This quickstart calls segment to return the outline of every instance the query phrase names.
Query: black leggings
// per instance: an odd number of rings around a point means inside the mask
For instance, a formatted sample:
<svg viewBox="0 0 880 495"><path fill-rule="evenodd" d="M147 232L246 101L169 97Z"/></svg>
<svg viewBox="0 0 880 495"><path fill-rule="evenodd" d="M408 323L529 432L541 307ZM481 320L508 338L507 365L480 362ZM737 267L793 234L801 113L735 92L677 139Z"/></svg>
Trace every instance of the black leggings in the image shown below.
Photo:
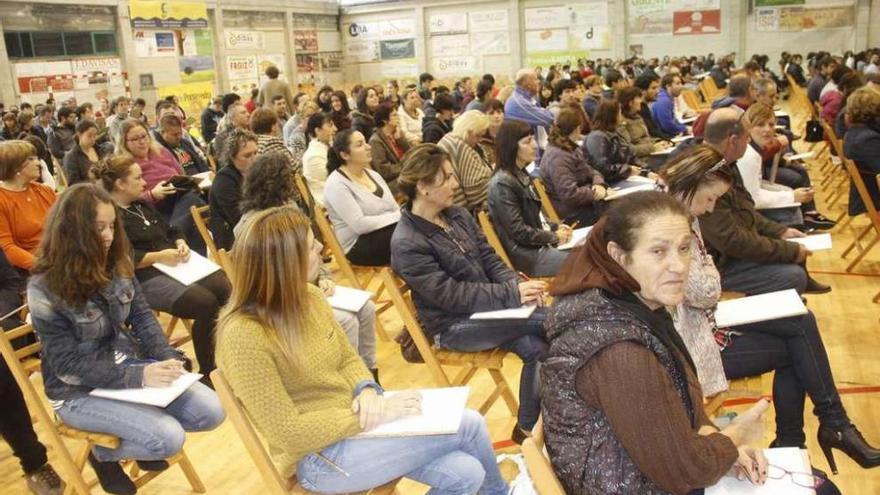
<svg viewBox="0 0 880 495"><path fill-rule="evenodd" d="M390 264L390 250L391 238L397 224L395 223L387 226L375 231L359 236L356 242L346 255L350 262L356 265L367 266L386 266Z"/></svg>
<svg viewBox="0 0 880 495"><path fill-rule="evenodd" d="M0 412L0 434L9 445L13 453L19 460L23 471L27 474L33 472L47 463L46 448L40 443L32 425L26 403L20 390L4 360L0 359Z"/></svg>
<svg viewBox="0 0 880 495"><path fill-rule="evenodd" d="M230 291L230 284L223 271L219 271L193 284L173 303L170 313L180 318L193 319L192 336L196 357L199 364L199 371L207 378L209 373L215 369L215 335L217 315L221 307L227 302Z"/></svg>
<svg viewBox="0 0 880 495"><path fill-rule="evenodd" d="M743 378L775 370L773 393L776 416L777 439L781 446L798 446L805 443L804 426L805 397L808 393L814 405L814 413L822 424L835 428L844 427L850 423L836 390L827 354L813 315L810 311L805 315L744 325L734 329L744 334L734 338L732 344L721 353L724 371L729 379Z"/></svg>

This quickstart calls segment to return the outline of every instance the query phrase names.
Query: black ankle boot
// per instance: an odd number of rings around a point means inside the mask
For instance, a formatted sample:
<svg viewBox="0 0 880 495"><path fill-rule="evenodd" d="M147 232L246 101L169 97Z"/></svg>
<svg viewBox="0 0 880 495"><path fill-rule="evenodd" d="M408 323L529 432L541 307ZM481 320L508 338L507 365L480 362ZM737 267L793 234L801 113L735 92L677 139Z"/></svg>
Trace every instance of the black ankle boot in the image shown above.
<svg viewBox="0 0 880 495"><path fill-rule="evenodd" d="M139 468L145 471L150 471L154 472L163 471L169 468L169 463L164 460L147 461L141 460L136 460L136 463Z"/></svg>
<svg viewBox="0 0 880 495"><path fill-rule="evenodd" d="M118 462L103 462L99 461L94 457L93 453L89 453L88 460L95 472L102 488L105 492L116 495L136 495L137 489L133 482L124 471Z"/></svg>
<svg viewBox="0 0 880 495"><path fill-rule="evenodd" d="M842 428L834 428L821 425L818 432L818 442L834 474L838 474L836 463L833 456L832 449L837 449L847 455L863 468L871 468L880 465L880 450L867 443L860 431L854 425L850 424Z"/></svg>

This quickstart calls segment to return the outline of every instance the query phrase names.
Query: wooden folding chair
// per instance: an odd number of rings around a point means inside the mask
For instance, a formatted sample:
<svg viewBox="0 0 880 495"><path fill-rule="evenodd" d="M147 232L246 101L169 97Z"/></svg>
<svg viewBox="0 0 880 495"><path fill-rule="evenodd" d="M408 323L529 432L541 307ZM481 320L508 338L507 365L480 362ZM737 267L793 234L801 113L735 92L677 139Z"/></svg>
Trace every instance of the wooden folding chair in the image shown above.
<svg viewBox="0 0 880 495"><path fill-rule="evenodd" d="M429 369L436 385L440 387L460 386L467 384L480 369L486 369L496 385L494 389L479 408L480 414L485 414L499 398L503 399L514 416L518 414L518 402L502 372L503 360L508 352L501 349L469 353L444 350L434 348L422 328L416 316L416 312L411 299L411 290L388 268L383 268L379 274L389 295L403 322L404 327L412 339ZM461 368L458 374L451 379L443 369L443 365Z"/></svg>
<svg viewBox="0 0 880 495"><path fill-rule="evenodd" d="M49 438L49 443L57 454L57 461L66 475L66 486L64 494L90 495L92 486L97 485L97 480L87 482L82 474L90 451L96 446L114 449L119 447L119 438L111 435L81 430L66 425L59 420L53 419L48 410L47 405L30 380L30 374L39 371L40 365L39 353L43 347L38 340L17 350L12 347L12 340L35 334L32 325L27 324L6 332L0 331L0 353L8 366L26 401L31 412L43 426ZM182 449L179 453L166 460L170 464L179 464L193 491L204 494L207 490ZM136 486L141 487L161 473L157 472L148 472L138 476L137 466L133 466L131 475ZM86 441L74 458L68 449L62 437Z"/></svg>
<svg viewBox="0 0 880 495"><path fill-rule="evenodd" d="M683 90L682 94L685 101L690 108L699 113L699 112L707 110L710 108L708 104L703 104L700 100L699 96L695 91L691 90Z"/></svg>
<svg viewBox="0 0 880 495"><path fill-rule="evenodd" d="M511 269L515 270L510 259L505 250L496 232L487 211L478 211L478 220L483 232L486 237L488 242L505 264Z"/></svg>
<svg viewBox="0 0 880 495"><path fill-rule="evenodd" d="M871 196L866 187L860 171L853 161L844 157L843 160L844 166L850 178L866 208L866 214L869 218L870 224L857 235L855 239L846 250L842 253L841 257L845 259L854 248L860 253L850 262L845 271L851 272L880 240L880 214ZM861 244L864 238L873 232L873 237L866 247ZM874 301L878 300L875 296Z"/></svg>
<svg viewBox="0 0 880 495"><path fill-rule="evenodd" d="M245 446L255 465L270 495L294 495L311 493L306 490L297 482L295 477L288 479L284 479L277 469L250 420L247 416L246 411L220 370L216 369L210 375L217 393L229 419L233 424L242 442ZM401 480L397 479L384 485L359 493L364 494L384 495L396 493L396 485Z"/></svg>
<svg viewBox="0 0 880 495"><path fill-rule="evenodd" d="M538 178L533 179L533 183L541 201L543 211L549 221L557 224L562 223L560 218L547 193L543 181Z"/></svg>
<svg viewBox="0 0 880 495"><path fill-rule="evenodd" d="M343 277L347 279L353 288L370 291L370 285L373 284L381 267L362 266L353 264L348 260L343 249L336 236L325 209L316 203L313 207L315 211L315 221L322 235L325 247L329 249ZM392 304L390 300L381 299L383 292L383 284L379 278L379 283L374 293L374 302L376 306L376 328L378 336L385 341L389 342L390 338L381 323L379 315L391 308Z"/></svg>
<svg viewBox="0 0 880 495"><path fill-rule="evenodd" d="M705 77L699 84L699 88L702 94L705 101L711 105L711 104L722 92L718 87L715 81L712 77Z"/></svg>
<svg viewBox="0 0 880 495"><path fill-rule="evenodd" d="M538 495L565 495L565 491L554 470L551 462L546 452L543 419L541 416L532 431L532 435L523 442L522 450L530 477Z"/></svg>
<svg viewBox="0 0 880 495"><path fill-rule="evenodd" d="M196 227L204 241L213 260L217 259L217 254L218 250L208 227L208 223L210 220L210 205L198 206L193 205L189 208Z"/></svg>
<svg viewBox="0 0 880 495"><path fill-rule="evenodd" d="M170 319L168 324L163 331L170 345L176 348L181 346L191 341L192 339L192 325L193 321L189 319L183 319L173 315L169 314ZM188 332L184 337L172 338L178 324L178 323L182 323ZM157 320L160 320L162 312L153 310Z"/></svg>

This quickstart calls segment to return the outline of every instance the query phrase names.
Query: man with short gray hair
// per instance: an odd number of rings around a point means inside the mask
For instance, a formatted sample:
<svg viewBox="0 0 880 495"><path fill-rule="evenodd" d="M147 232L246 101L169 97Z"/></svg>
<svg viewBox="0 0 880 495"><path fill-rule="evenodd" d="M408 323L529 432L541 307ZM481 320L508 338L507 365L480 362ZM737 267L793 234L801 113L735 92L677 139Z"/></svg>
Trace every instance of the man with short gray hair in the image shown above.
<svg viewBox="0 0 880 495"><path fill-rule="evenodd" d="M516 72L515 79L516 87L514 91L504 104L504 118L523 121L531 127L535 135L538 146L538 155L535 162L539 163L541 152L546 145L547 133L554 122L553 114L547 109L540 107L534 99L539 90L539 81L533 69L524 68Z"/></svg>

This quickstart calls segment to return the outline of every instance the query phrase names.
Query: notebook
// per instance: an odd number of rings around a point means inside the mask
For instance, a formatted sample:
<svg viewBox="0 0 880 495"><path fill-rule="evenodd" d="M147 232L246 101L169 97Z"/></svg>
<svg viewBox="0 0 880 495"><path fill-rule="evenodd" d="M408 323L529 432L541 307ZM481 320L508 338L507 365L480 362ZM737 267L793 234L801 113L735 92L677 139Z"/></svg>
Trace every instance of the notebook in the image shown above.
<svg viewBox="0 0 880 495"><path fill-rule="evenodd" d="M812 150L804 153L789 155L783 155L783 159L789 162L800 160L805 160L813 158L815 154Z"/></svg>
<svg viewBox="0 0 880 495"><path fill-rule="evenodd" d="M206 277L221 269L220 266L194 251L190 251L190 257L187 262L172 266L161 263L155 263L153 266L160 271L187 286L188 286Z"/></svg>
<svg viewBox="0 0 880 495"><path fill-rule="evenodd" d="M186 373L179 377L168 387L163 388L149 387L134 389L94 389L89 393L92 396L121 401L155 406L165 408L181 395L204 375L195 373Z"/></svg>
<svg viewBox="0 0 880 495"><path fill-rule="evenodd" d="M652 183L645 183L634 185L623 185L610 189L605 199L607 201L611 201L636 192L645 191L652 191L656 190L656 184Z"/></svg>
<svg viewBox="0 0 880 495"><path fill-rule="evenodd" d="M715 311L715 319L718 327L730 327L763 321L771 320L806 314L807 310L800 296L795 289L788 289L769 293L722 301L719 302Z"/></svg>
<svg viewBox="0 0 880 495"><path fill-rule="evenodd" d="M569 250L575 247L583 244L588 236L593 227L589 226L587 227L579 228L572 231L572 236L568 243L562 244L557 247L558 250Z"/></svg>
<svg viewBox="0 0 880 495"><path fill-rule="evenodd" d="M327 297L328 303L335 309L352 312L358 312L365 305L367 301L371 299L373 295L371 292L340 286L336 286L333 296Z"/></svg>
<svg viewBox="0 0 880 495"><path fill-rule="evenodd" d="M460 387L425 389L418 390L422 397L422 414L417 416L405 416L354 436L354 439L365 438L411 436L440 435L458 433L469 394L469 386ZM397 392L391 391L385 391L385 397L392 397Z"/></svg>
<svg viewBox="0 0 880 495"><path fill-rule="evenodd" d="M501 310L482 312L475 313L471 315L470 319L481 320L508 319L529 319L537 307L533 305L526 305L518 308L505 309Z"/></svg>
<svg viewBox="0 0 880 495"><path fill-rule="evenodd" d="M714 486L708 487L705 491L705 495L812 495L816 493L814 489L799 486L793 482L790 475L785 475L780 479L767 479L764 485L755 485L747 480L740 481L733 477L725 476ZM763 452L769 463L790 472L803 473L812 473L807 451L794 448L783 448L765 449Z"/></svg>
<svg viewBox="0 0 880 495"><path fill-rule="evenodd" d="M827 233L823 233L797 238L791 238L787 240L801 244L811 251L819 251L832 249L832 241L831 234Z"/></svg>

